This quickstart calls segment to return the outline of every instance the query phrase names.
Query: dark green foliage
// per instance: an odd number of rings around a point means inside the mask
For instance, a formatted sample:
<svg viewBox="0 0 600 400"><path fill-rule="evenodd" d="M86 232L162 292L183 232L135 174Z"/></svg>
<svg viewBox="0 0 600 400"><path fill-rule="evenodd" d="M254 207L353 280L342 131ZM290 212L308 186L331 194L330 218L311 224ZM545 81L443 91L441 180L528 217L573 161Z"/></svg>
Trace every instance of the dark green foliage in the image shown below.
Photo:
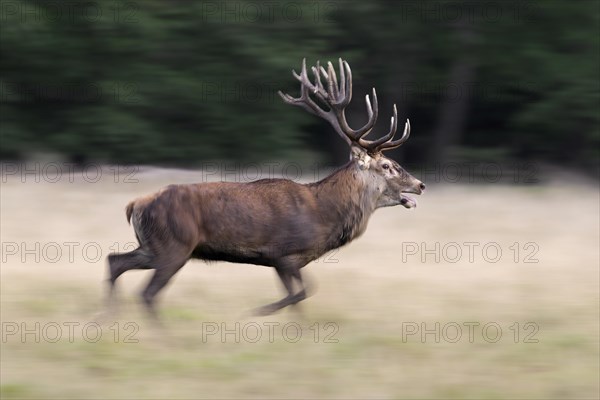
<svg viewBox="0 0 600 400"><path fill-rule="evenodd" d="M32 152L55 152L72 159L127 163L188 164L220 159L252 160L332 160L346 157L332 131L319 120L281 102L275 91L282 89L296 95L298 89L289 69L299 69L303 56L309 63L346 57L354 69L355 91L350 120L354 126L364 121L364 94L374 85L380 98L380 122L375 129L382 134L387 128L392 102L398 102L400 117L410 116L414 133L407 159L416 162L445 154L448 147L509 148L512 158L541 159L584 167L597 165L600 140L599 33L599 5L596 1L484 2L437 1L421 2L360 2L152 1L62 2L1 0L0 77L1 158L25 158ZM439 126L445 109L447 115L460 114L453 131Z"/></svg>

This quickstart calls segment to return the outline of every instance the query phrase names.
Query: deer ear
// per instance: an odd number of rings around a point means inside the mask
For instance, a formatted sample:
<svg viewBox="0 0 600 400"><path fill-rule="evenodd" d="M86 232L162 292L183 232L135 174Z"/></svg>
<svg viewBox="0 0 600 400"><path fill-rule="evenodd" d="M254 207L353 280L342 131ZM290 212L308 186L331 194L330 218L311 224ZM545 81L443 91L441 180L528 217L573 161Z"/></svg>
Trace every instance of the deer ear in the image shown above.
<svg viewBox="0 0 600 400"><path fill-rule="evenodd" d="M365 170L369 168L371 160L372 159L365 150L357 147L352 146L351 151L351 158L352 160L356 160L361 170Z"/></svg>

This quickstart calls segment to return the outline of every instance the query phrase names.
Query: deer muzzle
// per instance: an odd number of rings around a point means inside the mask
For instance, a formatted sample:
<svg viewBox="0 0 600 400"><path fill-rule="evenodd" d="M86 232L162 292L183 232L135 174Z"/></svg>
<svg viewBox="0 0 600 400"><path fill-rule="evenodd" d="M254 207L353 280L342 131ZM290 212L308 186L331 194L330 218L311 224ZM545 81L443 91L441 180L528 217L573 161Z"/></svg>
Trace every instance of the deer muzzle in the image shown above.
<svg viewBox="0 0 600 400"><path fill-rule="evenodd" d="M414 179L414 183L411 188L403 191L402 190L400 204L407 208L416 208L417 204L416 200L411 197L405 195L405 193L417 194L418 195L422 194L425 189L425 184L418 180Z"/></svg>

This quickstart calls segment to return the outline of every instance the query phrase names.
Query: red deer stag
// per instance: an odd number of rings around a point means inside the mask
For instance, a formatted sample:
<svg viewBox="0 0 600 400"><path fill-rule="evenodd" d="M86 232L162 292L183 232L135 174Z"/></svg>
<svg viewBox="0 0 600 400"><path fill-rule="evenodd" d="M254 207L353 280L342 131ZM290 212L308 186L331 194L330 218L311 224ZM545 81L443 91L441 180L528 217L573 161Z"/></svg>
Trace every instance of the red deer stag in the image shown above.
<svg viewBox="0 0 600 400"><path fill-rule="evenodd" d="M422 194L425 185L405 171L398 163L383 156L382 152L402 145L409 138L410 126L408 119L401 139L393 140L398 121L395 104L390 129L386 135L374 140L365 139L376 123L378 112L377 94L373 88L372 101L366 95L367 123L359 129L351 129L346 121L345 110L352 98L352 83L351 70L347 62L339 59L339 82L332 64L326 69L317 64L312 69L314 81L309 80L304 59L300 75L292 71L301 86L301 94L298 98L279 92L285 103L297 106L328 121L339 135L351 146L350 162L319 182L303 184L284 179L264 179L248 183L231 183L227 182L171 185L154 194L134 200L126 206L126 217L133 225L140 247L128 253L108 255L111 298L116 279L130 269L155 269L154 274L142 294L143 300L150 313L155 316L154 301L157 294L189 259L216 260L269 266L274 268L287 292L286 298L256 309L259 315L266 315L306 299L306 294L300 270L306 265L329 251L344 245L361 235L365 230L370 216L377 208L398 205L413 209L417 203L404 193Z"/></svg>

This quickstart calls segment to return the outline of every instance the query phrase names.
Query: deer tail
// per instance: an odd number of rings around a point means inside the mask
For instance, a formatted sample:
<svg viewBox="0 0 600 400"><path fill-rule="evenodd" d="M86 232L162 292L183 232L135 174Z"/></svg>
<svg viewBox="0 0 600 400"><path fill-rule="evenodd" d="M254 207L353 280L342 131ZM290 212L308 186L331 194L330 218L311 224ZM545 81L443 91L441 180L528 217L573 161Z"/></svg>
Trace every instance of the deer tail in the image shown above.
<svg viewBox="0 0 600 400"><path fill-rule="evenodd" d="M131 218L135 204L135 201L131 201L126 207L126 215L128 223L131 223Z"/></svg>

